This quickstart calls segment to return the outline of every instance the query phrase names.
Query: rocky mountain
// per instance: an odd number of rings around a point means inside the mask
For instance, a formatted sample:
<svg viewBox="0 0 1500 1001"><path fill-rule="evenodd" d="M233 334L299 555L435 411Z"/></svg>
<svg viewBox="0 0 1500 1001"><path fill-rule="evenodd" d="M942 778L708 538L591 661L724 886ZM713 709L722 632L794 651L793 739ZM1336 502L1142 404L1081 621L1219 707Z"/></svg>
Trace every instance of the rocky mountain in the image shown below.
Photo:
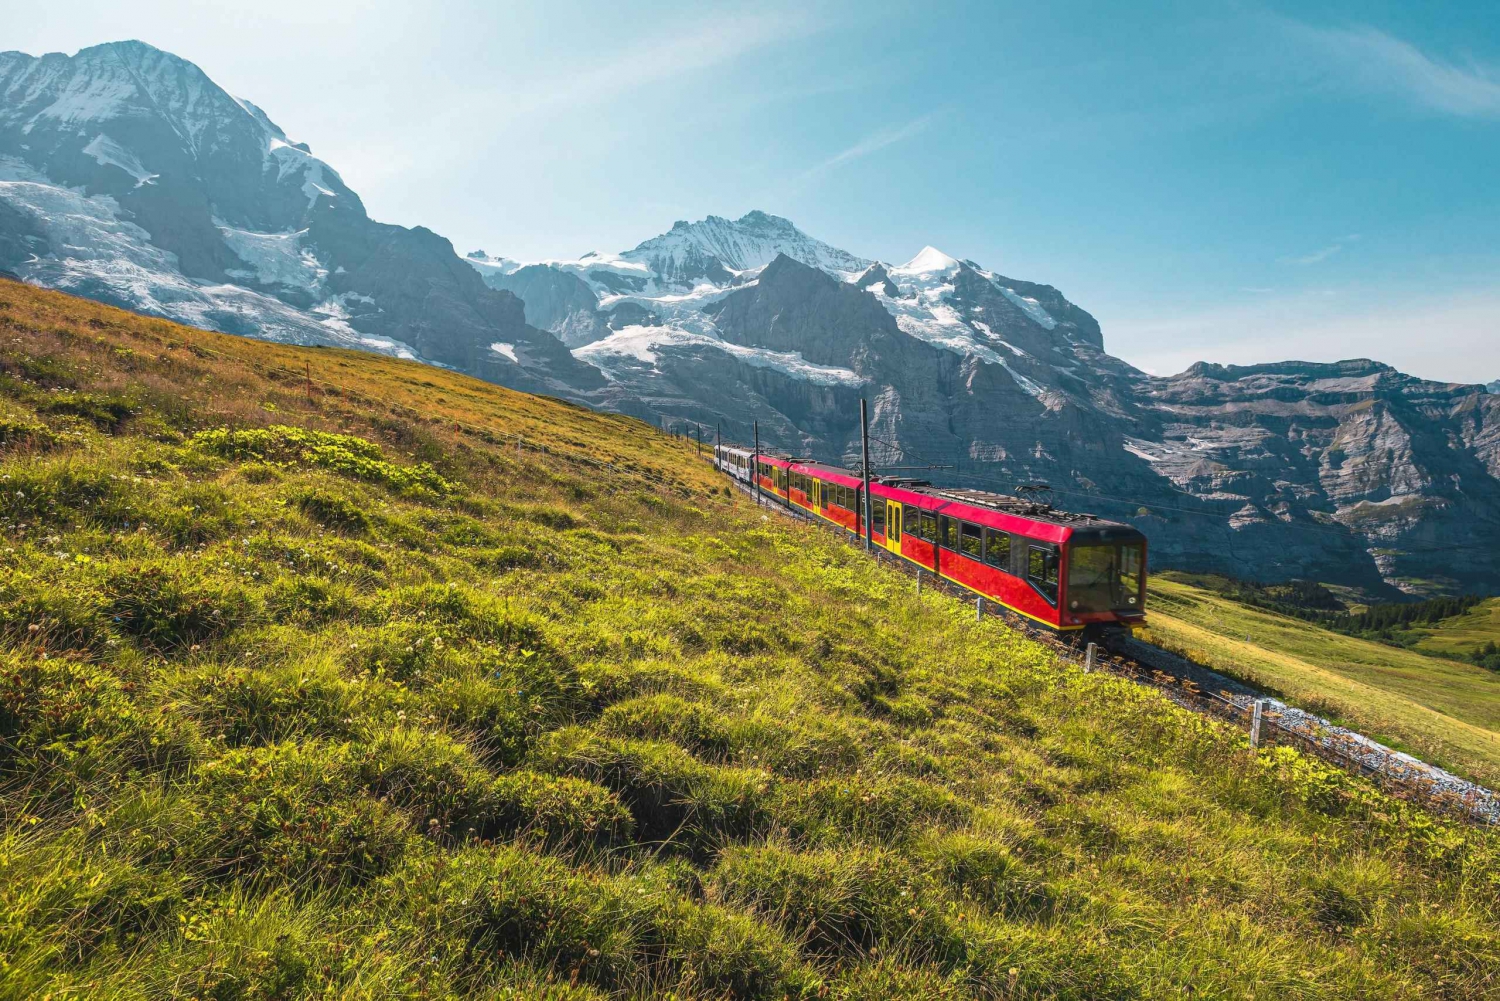
<svg viewBox="0 0 1500 1001"><path fill-rule="evenodd" d="M1487 385L1488 392L1492 394L1500 394L1500 380L1495 380Z"/></svg>
<svg viewBox="0 0 1500 1001"><path fill-rule="evenodd" d="M1153 378L1107 353L1099 323L1052 286L1012 278L927 246L906 263L870 261L810 237L787 220L762 212L685 222L624 252L525 263L476 251L463 259L436 233L375 223L332 167L289 138L255 104L229 96L191 63L134 41L59 55L0 54L0 268L31 281L214 329L292 342L338 344L405 355L513 386L747 442L756 421L766 447L843 463L859 459L858 400L869 399L875 465L944 482L1006 491L1045 482L1059 505L1129 519L1148 532L1156 563L1272 580L1305 576L1362 587L1373 595L1500 587L1500 389L1419 381L1371 360L1230 367L1201 363L1172 378Z"/></svg>
<svg viewBox="0 0 1500 1001"><path fill-rule="evenodd" d="M521 299L490 288L436 233L375 223L335 170L314 156L307 144L293 141L254 104L228 95L193 64L140 42L118 42L81 50L77 55L0 53L0 267L24 279L205 327L300 343L340 344L415 357L542 390L596 387L604 382L596 370L575 360L557 338L526 324Z"/></svg>
<svg viewBox="0 0 1500 1001"><path fill-rule="evenodd" d="M754 211L740 219L683 223L630 251L531 264L470 257L490 285L513 290L527 302L528 318L568 339L575 355L607 374L608 386L576 398L656 420L716 428L744 443L757 420L764 446L849 464L859 458L858 399L869 398L876 464L887 469L914 467L935 481L1004 490L1046 482L1060 506L1089 509L1134 522L1148 532L1159 563L1272 580L1305 576L1357 586L1375 594L1497 588L1495 545L1500 537L1500 400L1480 387L1426 383L1369 360L1225 367L1203 363L1169 379L1149 376L1107 353L1099 323L1051 286L1011 278L928 247L902 264L866 261L807 237L785 220ZM627 306L644 322L620 318Z"/></svg>

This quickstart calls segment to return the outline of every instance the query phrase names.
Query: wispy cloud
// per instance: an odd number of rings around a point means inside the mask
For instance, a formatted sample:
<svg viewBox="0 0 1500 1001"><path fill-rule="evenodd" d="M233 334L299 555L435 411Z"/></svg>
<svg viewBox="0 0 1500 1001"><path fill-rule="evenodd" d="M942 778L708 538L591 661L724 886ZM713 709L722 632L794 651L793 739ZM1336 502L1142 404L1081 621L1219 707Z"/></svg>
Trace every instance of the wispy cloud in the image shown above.
<svg viewBox="0 0 1500 1001"><path fill-rule="evenodd" d="M622 98L663 82L710 71L755 51L817 32L825 23L816 15L792 10L779 10L719 17L688 25L679 32L632 44L604 58L594 57L575 65L558 64L545 73L518 73L475 88L432 121L444 129L479 114L489 128L542 114L557 114L579 109L598 109Z"/></svg>
<svg viewBox="0 0 1500 1001"><path fill-rule="evenodd" d="M890 127L878 130L866 136L856 143L818 163L798 176L797 181L799 187L845 164L865 157L924 132L936 116L936 113L930 113L912 120L898 127Z"/></svg>
<svg viewBox="0 0 1500 1001"><path fill-rule="evenodd" d="M1287 22L1287 28L1319 49L1329 63L1351 83L1370 91L1398 94L1430 110L1470 118L1500 118L1500 68L1470 60L1465 66L1429 55L1408 42L1370 26L1320 28L1297 22Z"/></svg>
<svg viewBox="0 0 1500 1001"><path fill-rule="evenodd" d="M1303 255L1297 255L1280 258L1277 263L1301 266L1307 266L1316 264L1326 260L1341 252L1347 245L1360 239L1360 234L1349 234L1326 246L1310 253Z"/></svg>

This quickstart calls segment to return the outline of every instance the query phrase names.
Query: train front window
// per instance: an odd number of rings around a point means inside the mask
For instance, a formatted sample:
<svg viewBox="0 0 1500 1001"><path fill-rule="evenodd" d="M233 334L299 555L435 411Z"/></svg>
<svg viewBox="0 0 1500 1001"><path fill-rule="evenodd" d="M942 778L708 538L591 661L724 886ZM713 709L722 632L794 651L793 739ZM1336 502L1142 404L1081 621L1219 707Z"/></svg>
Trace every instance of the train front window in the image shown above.
<svg viewBox="0 0 1500 1001"><path fill-rule="evenodd" d="M1070 548L1067 581L1067 602L1069 610L1078 613L1101 612L1139 612L1143 606L1143 546L1139 543L1075 546Z"/></svg>

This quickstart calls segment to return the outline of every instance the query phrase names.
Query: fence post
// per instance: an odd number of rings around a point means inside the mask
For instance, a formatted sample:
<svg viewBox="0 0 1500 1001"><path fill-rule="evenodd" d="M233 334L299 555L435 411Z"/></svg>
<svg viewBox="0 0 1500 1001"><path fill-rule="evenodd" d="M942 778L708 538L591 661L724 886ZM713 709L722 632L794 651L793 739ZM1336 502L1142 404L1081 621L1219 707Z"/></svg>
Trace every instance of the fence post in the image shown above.
<svg viewBox="0 0 1500 1001"><path fill-rule="evenodd" d="M983 596L979 597L976 597L976 621L983 621Z"/></svg>
<svg viewBox="0 0 1500 1001"><path fill-rule="evenodd" d="M917 594L920 595L921 591L923 572L921 568L918 568L916 574L916 586Z"/></svg>
<svg viewBox="0 0 1500 1001"><path fill-rule="evenodd" d="M1091 642L1087 644L1084 669L1084 673L1091 673L1095 668L1097 652L1097 643Z"/></svg>
<svg viewBox="0 0 1500 1001"><path fill-rule="evenodd" d="M1250 745L1252 750L1258 749L1260 741L1260 734L1263 710L1266 701L1258 699L1253 704L1252 718L1250 732Z"/></svg>

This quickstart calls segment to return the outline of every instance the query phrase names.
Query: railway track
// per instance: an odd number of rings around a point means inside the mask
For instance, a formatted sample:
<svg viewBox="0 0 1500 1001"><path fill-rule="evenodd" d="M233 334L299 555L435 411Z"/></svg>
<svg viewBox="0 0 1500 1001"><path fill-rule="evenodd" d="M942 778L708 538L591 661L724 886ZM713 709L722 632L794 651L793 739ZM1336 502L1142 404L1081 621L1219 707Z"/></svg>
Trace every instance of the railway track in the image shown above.
<svg viewBox="0 0 1500 1001"><path fill-rule="evenodd" d="M1483 825L1500 824L1500 794L1269 696L1238 681L1122 631L1103 637L1092 653L1080 638L1039 628L1032 622L877 547L872 551L877 561L913 578L916 586L977 603L977 615L989 614L1049 648L1062 659L1154 688L1180 706L1256 732L1260 744L1286 744L1368 778L1392 796L1420 803L1431 810ZM862 547L864 542L856 533L811 517L753 489L733 477L726 477L734 486L763 507L837 535L849 544Z"/></svg>

